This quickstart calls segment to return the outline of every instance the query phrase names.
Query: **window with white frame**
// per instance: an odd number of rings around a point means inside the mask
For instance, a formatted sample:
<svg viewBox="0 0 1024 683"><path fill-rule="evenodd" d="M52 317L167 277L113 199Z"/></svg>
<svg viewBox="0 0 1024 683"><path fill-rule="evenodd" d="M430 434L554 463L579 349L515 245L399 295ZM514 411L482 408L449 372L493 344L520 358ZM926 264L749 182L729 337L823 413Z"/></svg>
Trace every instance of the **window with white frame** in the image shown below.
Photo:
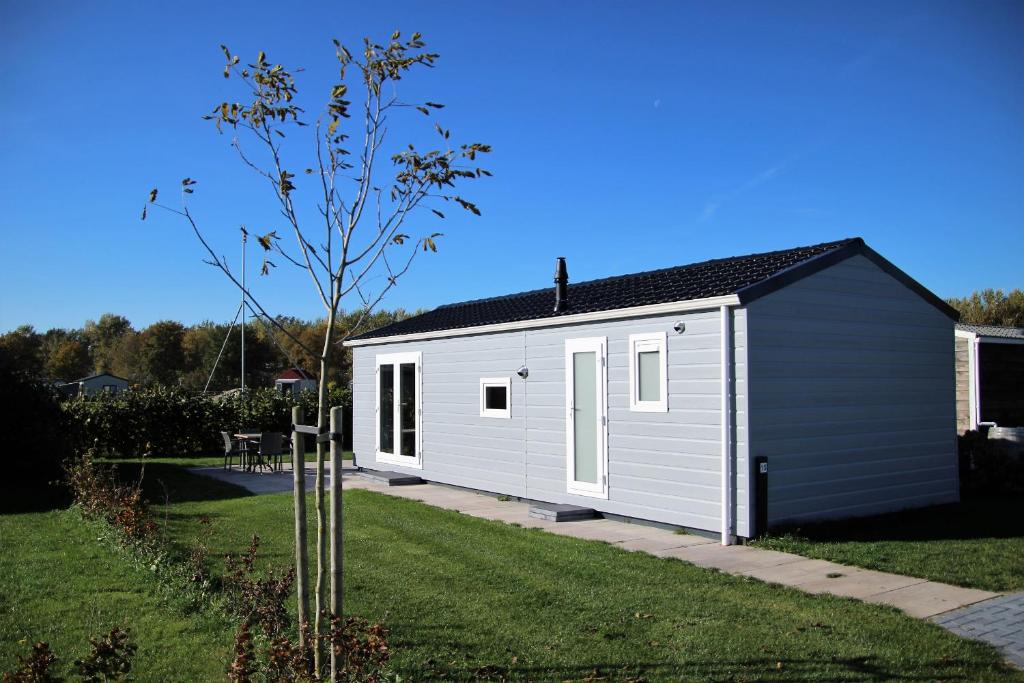
<svg viewBox="0 0 1024 683"><path fill-rule="evenodd" d="M421 439L420 435L421 397L421 354L417 352L410 353L385 354L376 356L376 460L413 467L421 467Z"/></svg>
<svg viewBox="0 0 1024 683"><path fill-rule="evenodd" d="M511 417L510 404L510 392L511 380L508 376L503 378L481 378L480 383L480 417L503 418L507 419Z"/></svg>
<svg viewBox="0 0 1024 683"><path fill-rule="evenodd" d="M630 410L641 412L667 412L667 334L663 332L629 335L630 395Z"/></svg>

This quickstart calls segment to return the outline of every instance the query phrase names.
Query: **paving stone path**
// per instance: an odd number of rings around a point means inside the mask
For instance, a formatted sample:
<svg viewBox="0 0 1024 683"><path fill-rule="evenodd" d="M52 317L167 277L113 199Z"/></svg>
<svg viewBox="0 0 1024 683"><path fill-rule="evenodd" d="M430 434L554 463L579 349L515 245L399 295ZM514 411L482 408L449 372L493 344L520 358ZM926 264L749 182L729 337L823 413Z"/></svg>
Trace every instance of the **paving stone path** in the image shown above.
<svg viewBox="0 0 1024 683"><path fill-rule="evenodd" d="M990 643L1000 649L1012 663L1024 669L1024 592L998 597L938 615L933 618L934 622L961 636Z"/></svg>
<svg viewBox="0 0 1024 683"><path fill-rule="evenodd" d="M1024 593L1002 596L997 593L949 585L928 580L853 567L750 546L723 546L715 539L632 523L602 519L566 522L556 522L530 517L528 503L502 500L486 494L435 484L390 487L361 477L348 466L343 473L344 487L363 489L414 500L481 518L543 529L551 533L610 543L626 550L679 559L701 566L791 587L810 593L827 593L895 607L913 617L929 619L959 635L992 643L1013 663L1024 668ZM194 472L242 486L257 494L292 491L293 481L290 466L283 472L262 474L225 471L221 468L193 468ZM307 464L306 476L307 488L312 488L314 481L311 465Z"/></svg>

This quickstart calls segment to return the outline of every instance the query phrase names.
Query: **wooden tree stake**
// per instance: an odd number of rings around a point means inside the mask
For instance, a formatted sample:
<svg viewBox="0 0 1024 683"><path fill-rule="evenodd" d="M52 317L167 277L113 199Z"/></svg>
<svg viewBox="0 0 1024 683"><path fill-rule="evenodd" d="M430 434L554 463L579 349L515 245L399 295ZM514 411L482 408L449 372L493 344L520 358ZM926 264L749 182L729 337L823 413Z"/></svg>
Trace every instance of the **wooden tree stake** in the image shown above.
<svg viewBox="0 0 1024 683"><path fill-rule="evenodd" d="M306 508L305 473L304 461L305 455L304 435L293 428L292 435L292 451L294 495L295 547L296 577L296 585L298 605L299 637L300 647L305 645L304 625L308 623L308 614L309 600L307 583L308 579L308 562ZM303 409L297 406L292 409L292 425L301 425L303 420Z"/></svg>

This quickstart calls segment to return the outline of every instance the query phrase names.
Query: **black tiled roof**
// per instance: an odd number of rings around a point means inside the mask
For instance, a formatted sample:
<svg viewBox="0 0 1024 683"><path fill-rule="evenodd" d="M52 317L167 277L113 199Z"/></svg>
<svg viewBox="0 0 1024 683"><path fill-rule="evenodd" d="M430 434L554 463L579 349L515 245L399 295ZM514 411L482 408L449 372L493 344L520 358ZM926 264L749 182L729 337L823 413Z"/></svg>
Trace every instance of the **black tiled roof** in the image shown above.
<svg viewBox="0 0 1024 683"><path fill-rule="evenodd" d="M744 303L856 253L882 260L894 273L947 309L945 304L867 247L860 238L849 238L838 241L765 253L706 261L698 263L577 283L568 285L568 307L560 313L554 313L554 287L490 298L445 305L430 311L357 336L355 340L468 328L494 324L532 320L737 294Z"/></svg>
<svg viewBox="0 0 1024 683"><path fill-rule="evenodd" d="M957 329L974 333L980 336L995 337L1011 339L1019 339L1024 340L1024 328L988 325L979 325L964 323L958 323L956 326Z"/></svg>

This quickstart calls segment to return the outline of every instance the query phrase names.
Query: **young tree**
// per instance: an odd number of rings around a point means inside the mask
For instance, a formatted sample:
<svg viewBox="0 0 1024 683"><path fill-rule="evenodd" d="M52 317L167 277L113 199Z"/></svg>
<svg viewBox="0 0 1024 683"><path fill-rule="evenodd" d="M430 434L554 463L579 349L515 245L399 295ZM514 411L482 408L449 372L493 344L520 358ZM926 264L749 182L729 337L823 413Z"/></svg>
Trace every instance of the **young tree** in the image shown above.
<svg viewBox="0 0 1024 683"><path fill-rule="evenodd" d="M391 156L383 156L391 116L407 113L428 116L444 107L432 101L407 102L397 98L398 82L415 69L433 67L440 55L428 51L418 32L404 40L397 30L383 44L366 39L357 57L335 39L338 77L314 126L313 163L303 170L310 180L300 191L296 168L286 163L282 148L289 134L306 126L303 109L296 102L298 90L293 73L259 53L255 61L245 65L223 45L225 78L236 77L242 85L245 101L219 103L207 117L220 130L230 128L246 139L234 138L231 143L245 166L266 182L279 206L284 225L295 241L288 249L276 228L256 237L265 253L262 269L264 275L277 265L270 258L304 269L325 312L324 334L314 349L278 324L279 330L319 361L319 432L328 431L328 383L337 359L337 345L346 337L361 330L374 309L410 268L418 252L436 252L440 233L417 221L417 215L430 219L445 218L439 207L446 202L479 216L479 209L455 191L456 185L491 174L475 165L479 155L490 152L490 146L478 142L452 146L450 131L435 123L438 145L424 152L411 143L395 147ZM212 246L187 202L197 182L187 177L182 181L180 209L157 203L157 189L150 192L150 203L180 215L190 226L206 252L208 261L242 290L247 301L266 322L277 323ZM320 635L326 611L326 514L324 502L325 443L318 442L316 473L317 555L314 632ZM332 519L340 515L340 463L332 458L331 497ZM342 613L340 567L331 566L331 612ZM351 300L359 315L343 332L338 325L343 301ZM340 558L341 523L329 540ZM297 552L297 578L303 582L307 568ZM308 613L301 586L299 592L300 620ZM315 668L321 673L319 648ZM349 95L353 82L360 94ZM357 124L351 123L353 111L358 111ZM315 227L305 221L314 214Z"/></svg>

